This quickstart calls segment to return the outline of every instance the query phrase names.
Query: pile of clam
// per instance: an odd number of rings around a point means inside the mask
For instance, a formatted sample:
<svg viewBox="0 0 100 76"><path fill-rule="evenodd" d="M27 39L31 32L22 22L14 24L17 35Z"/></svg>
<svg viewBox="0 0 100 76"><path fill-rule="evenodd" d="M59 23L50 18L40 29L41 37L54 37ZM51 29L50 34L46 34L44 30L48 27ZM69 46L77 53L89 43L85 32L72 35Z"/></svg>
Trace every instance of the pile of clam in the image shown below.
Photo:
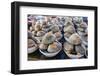
<svg viewBox="0 0 100 76"><path fill-rule="evenodd" d="M51 57L56 56L59 52L63 50L69 58L80 58L84 56L84 55L87 56L87 50L88 44L87 46L88 42L87 40L88 36L88 32L87 27L88 27L87 23L83 20L83 17L74 17L68 16L70 17L66 16L39 16L29 15L28 18L28 52L29 54L34 52L38 49L41 53L47 57Z"/></svg>

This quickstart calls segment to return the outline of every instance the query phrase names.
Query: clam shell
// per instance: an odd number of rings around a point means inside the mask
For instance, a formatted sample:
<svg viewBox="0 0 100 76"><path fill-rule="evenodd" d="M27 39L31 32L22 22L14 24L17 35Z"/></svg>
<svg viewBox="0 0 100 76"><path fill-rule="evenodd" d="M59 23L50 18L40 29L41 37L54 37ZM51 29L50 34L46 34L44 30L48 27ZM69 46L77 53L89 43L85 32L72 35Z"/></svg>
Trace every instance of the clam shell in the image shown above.
<svg viewBox="0 0 100 76"><path fill-rule="evenodd" d="M87 24L85 22L81 22L80 27L83 28L87 28Z"/></svg>
<svg viewBox="0 0 100 76"><path fill-rule="evenodd" d="M38 33L36 31L32 31L32 36L34 36Z"/></svg>
<svg viewBox="0 0 100 76"><path fill-rule="evenodd" d="M65 21L68 22L72 22L72 17L70 15L69 17L65 17Z"/></svg>
<svg viewBox="0 0 100 76"><path fill-rule="evenodd" d="M40 49L42 50L46 50L48 47L48 45L43 44L42 42L39 46Z"/></svg>
<svg viewBox="0 0 100 76"><path fill-rule="evenodd" d="M82 54L80 55L85 55L85 50L82 46L78 45L79 46L75 46L75 48L76 52Z"/></svg>
<svg viewBox="0 0 100 76"><path fill-rule="evenodd" d="M58 32L60 30L58 25L53 25L55 26L51 26L50 28L53 33Z"/></svg>
<svg viewBox="0 0 100 76"><path fill-rule="evenodd" d="M55 42L53 43L48 46L48 50L47 51L51 53L59 51L62 47L61 43L57 42Z"/></svg>
<svg viewBox="0 0 100 76"><path fill-rule="evenodd" d="M32 53L36 51L38 48L37 44L31 39L29 39L28 42L28 47L30 45L31 46L33 44L35 46L29 47L28 48L28 53Z"/></svg>
<svg viewBox="0 0 100 76"><path fill-rule="evenodd" d="M69 38L69 42L74 45L78 45L81 44L82 41L81 40L80 36L76 33L72 34Z"/></svg>
<svg viewBox="0 0 100 76"><path fill-rule="evenodd" d="M65 21L64 27L73 26L74 25L71 21L67 21L66 23Z"/></svg>
<svg viewBox="0 0 100 76"><path fill-rule="evenodd" d="M73 45L67 42L64 43L64 48L66 51L73 50L74 46L73 48Z"/></svg>
<svg viewBox="0 0 100 76"><path fill-rule="evenodd" d="M44 31L38 31L37 34L38 37L40 37L46 34L45 33Z"/></svg>
<svg viewBox="0 0 100 76"><path fill-rule="evenodd" d="M81 17L73 17L73 21L75 25L76 23L76 25L81 23L82 21L83 23L83 18Z"/></svg>
<svg viewBox="0 0 100 76"><path fill-rule="evenodd" d="M61 32L57 32L53 34L56 36L57 40L59 40L63 37L62 36Z"/></svg>
<svg viewBox="0 0 100 76"><path fill-rule="evenodd" d="M41 43L42 41L43 36L41 37L35 37L35 38L37 41L37 43Z"/></svg>
<svg viewBox="0 0 100 76"><path fill-rule="evenodd" d="M46 33L42 40L43 45L44 44L48 44L52 43L56 40L56 36L54 34L50 33Z"/></svg>
<svg viewBox="0 0 100 76"><path fill-rule="evenodd" d="M65 32L64 35L65 39L71 37L69 36L73 35L67 32Z"/></svg>
<svg viewBox="0 0 100 76"><path fill-rule="evenodd" d="M76 55L72 54L69 53L65 51L65 52L69 58L74 59L78 59L83 57L83 55L79 54Z"/></svg>
<svg viewBox="0 0 100 76"><path fill-rule="evenodd" d="M73 34L75 32L75 28L72 26L67 26L69 27L64 27L64 32L67 32Z"/></svg>

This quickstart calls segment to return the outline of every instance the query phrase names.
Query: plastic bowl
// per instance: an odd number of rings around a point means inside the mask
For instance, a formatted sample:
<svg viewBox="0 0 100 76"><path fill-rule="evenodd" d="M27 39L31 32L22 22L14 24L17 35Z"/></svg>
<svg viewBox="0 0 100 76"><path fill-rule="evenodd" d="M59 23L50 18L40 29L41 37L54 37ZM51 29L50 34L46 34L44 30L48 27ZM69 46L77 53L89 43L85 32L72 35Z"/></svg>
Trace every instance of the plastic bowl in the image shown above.
<svg viewBox="0 0 100 76"><path fill-rule="evenodd" d="M35 52L37 49L37 47L30 47L32 48L28 48L28 54Z"/></svg>
<svg viewBox="0 0 100 76"><path fill-rule="evenodd" d="M81 55L80 53L80 55L76 54L77 55L71 54L69 54L64 48L64 51L69 58L74 59L78 59L83 57L85 55Z"/></svg>
<svg viewBox="0 0 100 76"><path fill-rule="evenodd" d="M61 49L58 51L53 53L45 52L40 49L39 50L44 56L49 57L53 57L57 55L61 50Z"/></svg>

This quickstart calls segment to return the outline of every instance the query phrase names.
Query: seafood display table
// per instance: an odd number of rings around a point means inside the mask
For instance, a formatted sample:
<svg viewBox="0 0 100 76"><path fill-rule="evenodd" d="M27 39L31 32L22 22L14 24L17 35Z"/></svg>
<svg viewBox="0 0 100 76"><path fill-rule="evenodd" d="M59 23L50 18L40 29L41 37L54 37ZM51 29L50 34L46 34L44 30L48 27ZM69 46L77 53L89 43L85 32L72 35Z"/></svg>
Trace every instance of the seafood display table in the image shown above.
<svg viewBox="0 0 100 76"><path fill-rule="evenodd" d="M60 59L78 59L87 58L88 56L88 39L87 41L88 37L88 31L87 26L88 28L88 22L87 17L76 17L72 16L74 17L68 16L70 17L64 16L47 16L43 15L45 16L40 15L42 16L29 15L28 18L28 22L29 20L28 25L28 59L29 61L40 60L52 60L57 59L55 60ZM34 21L31 23L30 25L30 21ZM33 19L35 18L36 20Z"/></svg>
<svg viewBox="0 0 100 76"><path fill-rule="evenodd" d="M28 54L28 59L29 61L38 60L53 60L57 59L55 60L60 59L70 59L65 53L62 49L59 53L60 54L55 55L57 56L51 57L47 57L40 53L39 50L35 51L34 53ZM86 58L86 56L81 57L84 58Z"/></svg>

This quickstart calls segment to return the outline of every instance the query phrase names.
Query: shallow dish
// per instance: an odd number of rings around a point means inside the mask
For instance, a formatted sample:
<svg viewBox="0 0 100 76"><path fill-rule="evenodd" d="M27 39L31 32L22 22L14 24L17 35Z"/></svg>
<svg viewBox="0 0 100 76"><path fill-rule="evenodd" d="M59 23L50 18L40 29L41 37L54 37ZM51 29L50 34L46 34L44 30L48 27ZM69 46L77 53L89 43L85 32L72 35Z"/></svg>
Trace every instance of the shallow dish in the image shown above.
<svg viewBox="0 0 100 76"><path fill-rule="evenodd" d="M37 47L30 47L32 48L28 48L28 54L35 52L37 49Z"/></svg>
<svg viewBox="0 0 100 76"><path fill-rule="evenodd" d="M85 55L83 55L79 54L81 55L75 54L77 55L73 54L70 54L64 49L65 54L70 58L73 59L78 59L83 57Z"/></svg>
<svg viewBox="0 0 100 76"><path fill-rule="evenodd" d="M43 51L39 49L39 50L44 56L49 57L53 57L57 55L61 50L61 48L59 51L51 53L47 52L43 52Z"/></svg>

